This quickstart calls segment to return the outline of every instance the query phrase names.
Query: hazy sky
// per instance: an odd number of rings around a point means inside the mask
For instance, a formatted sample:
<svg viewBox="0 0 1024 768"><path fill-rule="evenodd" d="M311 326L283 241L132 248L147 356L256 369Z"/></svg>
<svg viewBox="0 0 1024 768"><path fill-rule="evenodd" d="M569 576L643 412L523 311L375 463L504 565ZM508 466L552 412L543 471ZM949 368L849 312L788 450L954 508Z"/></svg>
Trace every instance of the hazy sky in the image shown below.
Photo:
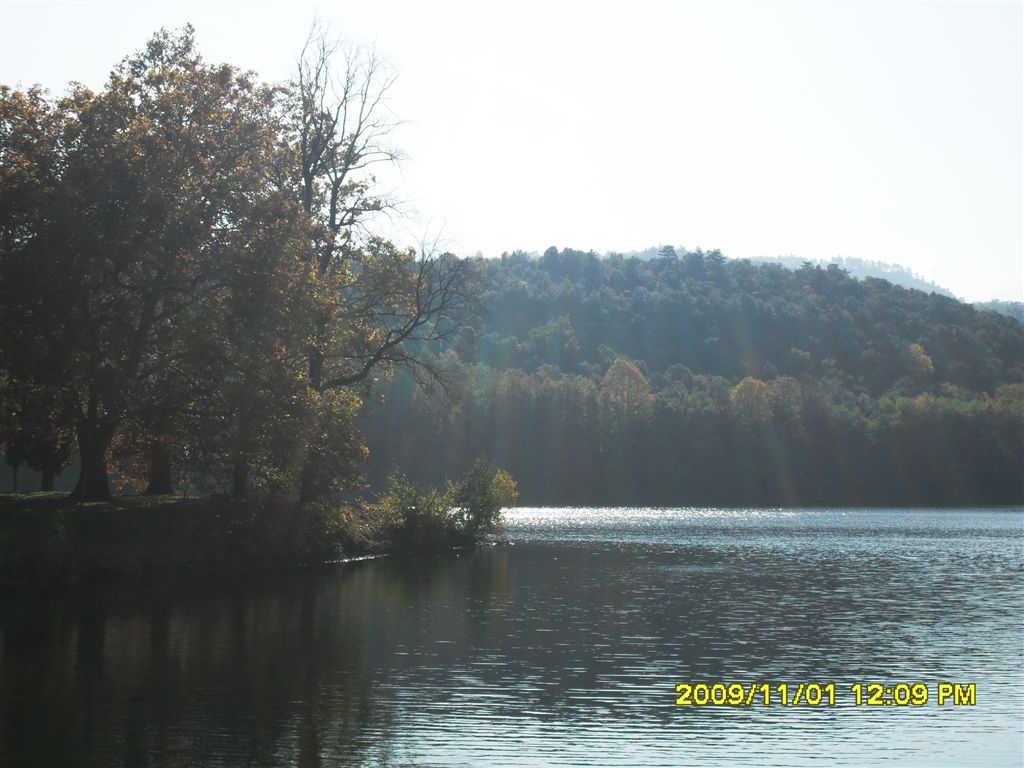
<svg viewBox="0 0 1024 768"><path fill-rule="evenodd" d="M390 183L411 205L393 233L405 242L440 233L449 248L461 253L542 250L551 245L603 251L637 249L664 243L721 250L730 257L791 254L806 258L850 256L902 264L969 299L1024 299L1024 45L1022 2L896 3L570 2L475 2L371 0L310 4L295 2L0 2L0 81L12 85L38 82L60 94L71 79L99 88L114 62L141 47L156 28L192 22L205 58L255 69L267 80L286 79L315 14L350 39L375 45L400 74L391 107L406 124L395 141L408 157Z"/></svg>

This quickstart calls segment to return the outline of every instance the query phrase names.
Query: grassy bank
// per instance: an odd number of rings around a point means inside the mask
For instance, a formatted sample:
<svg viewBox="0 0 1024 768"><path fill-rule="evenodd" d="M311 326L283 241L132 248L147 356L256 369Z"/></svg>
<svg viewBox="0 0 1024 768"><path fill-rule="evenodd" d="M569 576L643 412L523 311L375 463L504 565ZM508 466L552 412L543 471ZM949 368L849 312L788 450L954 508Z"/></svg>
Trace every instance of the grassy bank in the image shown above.
<svg viewBox="0 0 1024 768"><path fill-rule="evenodd" d="M191 499L168 497L124 496L101 503L74 503L64 494L0 494L0 584L78 580L83 578L137 576L155 572L233 570L296 564L386 548L387 542L372 539L367 526L352 509L323 505L300 505L283 502L238 502L223 498Z"/></svg>
<svg viewBox="0 0 1024 768"><path fill-rule="evenodd" d="M0 494L0 584L35 583L180 572L232 571L289 566L375 552L396 551L433 551L472 545L501 526L501 508L515 503L515 483L504 473L479 465L443 490L422 491L398 477L378 502L346 504L335 502L300 504L285 500L236 501L221 497L195 499L166 496L121 496L105 502L78 503L62 493Z"/></svg>

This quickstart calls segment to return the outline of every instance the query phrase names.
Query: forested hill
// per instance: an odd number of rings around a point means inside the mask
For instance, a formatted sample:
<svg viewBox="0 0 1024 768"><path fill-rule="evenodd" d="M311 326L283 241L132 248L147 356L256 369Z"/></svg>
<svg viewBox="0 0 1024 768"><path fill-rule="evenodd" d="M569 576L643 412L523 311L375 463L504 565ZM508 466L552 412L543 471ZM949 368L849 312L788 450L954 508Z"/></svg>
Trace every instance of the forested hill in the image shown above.
<svg viewBox="0 0 1024 768"><path fill-rule="evenodd" d="M381 393L387 407L369 407L364 422L371 451L370 478L376 485L393 465L423 479L454 474L468 460L481 454L514 473L526 503L775 504L962 504L1021 503L1024 453L1024 328L1012 318L978 310L949 297L905 289L879 279L857 280L837 265L790 270L778 265L726 260L718 251L672 253L648 260L550 249L539 260L519 253L483 262L487 278L481 321L442 359L456 405L418 390L408 378L397 377Z"/></svg>

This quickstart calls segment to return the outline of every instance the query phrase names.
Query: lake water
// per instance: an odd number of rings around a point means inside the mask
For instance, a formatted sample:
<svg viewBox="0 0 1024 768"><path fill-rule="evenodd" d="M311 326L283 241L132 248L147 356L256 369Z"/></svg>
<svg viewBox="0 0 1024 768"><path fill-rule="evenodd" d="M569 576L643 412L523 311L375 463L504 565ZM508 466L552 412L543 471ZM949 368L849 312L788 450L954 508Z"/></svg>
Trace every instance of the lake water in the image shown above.
<svg viewBox="0 0 1024 768"><path fill-rule="evenodd" d="M509 516L510 545L422 559L393 558L246 577L189 579L0 595L0 766L665 765L943 765L1020 766L1024 759L1024 511L772 510L518 509ZM676 683L772 683L835 683L835 705L753 706L676 706ZM924 682L930 695L925 706L855 706L851 684ZM935 703L940 682L975 683L974 706Z"/></svg>

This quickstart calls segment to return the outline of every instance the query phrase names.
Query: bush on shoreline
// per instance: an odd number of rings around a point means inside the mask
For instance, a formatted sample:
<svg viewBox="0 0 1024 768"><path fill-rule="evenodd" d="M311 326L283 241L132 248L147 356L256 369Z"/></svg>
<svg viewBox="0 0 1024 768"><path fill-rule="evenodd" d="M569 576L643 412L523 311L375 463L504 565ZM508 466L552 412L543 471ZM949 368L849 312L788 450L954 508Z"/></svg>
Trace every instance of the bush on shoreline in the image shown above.
<svg viewBox="0 0 1024 768"><path fill-rule="evenodd" d="M367 516L396 550L403 551L427 551L476 545L484 536L502 531L501 509L515 504L517 493L514 480L504 471L495 471L485 463L479 461L457 482L449 483L444 490L434 489L423 492L402 475L392 475L387 490L378 502L367 506Z"/></svg>

